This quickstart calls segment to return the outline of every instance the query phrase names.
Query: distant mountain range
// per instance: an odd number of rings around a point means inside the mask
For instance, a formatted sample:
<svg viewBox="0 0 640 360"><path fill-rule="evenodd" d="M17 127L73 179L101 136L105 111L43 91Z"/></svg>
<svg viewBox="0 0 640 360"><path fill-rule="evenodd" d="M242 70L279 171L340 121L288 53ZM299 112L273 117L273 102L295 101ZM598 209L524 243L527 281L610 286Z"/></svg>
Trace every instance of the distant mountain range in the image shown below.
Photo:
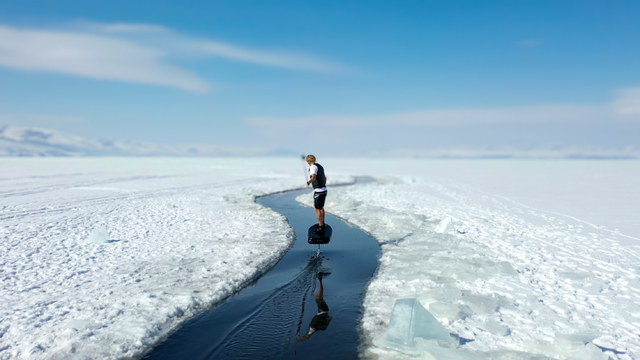
<svg viewBox="0 0 640 360"><path fill-rule="evenodd" d="M250 156L299 156L299 153L284 149L266 150L260 149L225 147L210 145L165 145L126 141L93 140L52 130L30 127L0 126L0 156L22 156L35 157L58 156ZM634 148L614 149L587 147L550 146L525 148L503 146L504 147L426 149L422 150L405 149L377 152L365 152L349 155L354 156L381 157L411 157L415 158L476 159L480 158L499 159L515 158L524 159L640 159L640 151Z"/></svg>
<svg viewBox="0 0 640 360"><path fill-rule="evenodd" d="M0 126L0 156L26 156L35 157L58 156L298 156L299 154L291 151L279 149L268 151L257 149L225 147L209 145L165 145L126 141L93 140L48 129L29 127Z"/></svg>

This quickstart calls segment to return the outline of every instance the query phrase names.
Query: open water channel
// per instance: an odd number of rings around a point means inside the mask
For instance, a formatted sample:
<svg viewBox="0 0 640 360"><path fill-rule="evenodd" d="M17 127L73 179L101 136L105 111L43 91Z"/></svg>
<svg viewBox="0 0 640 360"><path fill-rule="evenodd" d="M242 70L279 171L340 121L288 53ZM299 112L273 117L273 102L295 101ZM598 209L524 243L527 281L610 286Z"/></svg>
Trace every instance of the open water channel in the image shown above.
<svg viewBox="0 0 640 360"><path fill-rule="evenodd" d="M375 240L359 229L348 225L340 219L327 214L325 222L333 227L333 236L329 244L321 246L321 251L318 256L318 245L309 245L306 238L308 228L317 222L314 210L299 204L294 198L302 194L311 196L311 190L307 189L276 194L256 199L257 203L270 208L284 215L295 230L296 240L293 246L275 266L251 285L236 294L223 303L188 322L144 358L153 360L206 359L356 359L360 337L358 324L361 317L361 305L365 287L377 268L380 255L379 246ZM311 327L318 329L309 336Z"/></svg>

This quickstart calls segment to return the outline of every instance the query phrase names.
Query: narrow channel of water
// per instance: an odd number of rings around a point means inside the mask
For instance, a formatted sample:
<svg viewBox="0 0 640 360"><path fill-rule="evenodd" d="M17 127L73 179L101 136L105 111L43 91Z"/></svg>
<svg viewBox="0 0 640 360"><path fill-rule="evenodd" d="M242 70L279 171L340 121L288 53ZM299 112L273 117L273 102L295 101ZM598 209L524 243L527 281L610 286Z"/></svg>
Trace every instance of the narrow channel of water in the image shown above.
<svg viewBox="0 0 640 360"><path fill-rule="evenodd" d="M297 237L293 246L287 253L269 272L225 302L188 322L144 358L153 360L186 359L357 359L357 349L359 342L358 323L361 317L361 305L364 289L377 267L380 254L378 245L375 240L359 229L351 227L338 218L327 214L325 221L333 227L333 236L330 243L321 247L321 254L317 256L318 245L308 245L306 237L308 228L317 222L314 210L300 205L294 199L301 194L311 194L310 190L300 190L277 194L257 199L258 203L284 215L295 230ZM319 330L308 336L312 324ZM317 315L328 307L328 314Z"/></svg>

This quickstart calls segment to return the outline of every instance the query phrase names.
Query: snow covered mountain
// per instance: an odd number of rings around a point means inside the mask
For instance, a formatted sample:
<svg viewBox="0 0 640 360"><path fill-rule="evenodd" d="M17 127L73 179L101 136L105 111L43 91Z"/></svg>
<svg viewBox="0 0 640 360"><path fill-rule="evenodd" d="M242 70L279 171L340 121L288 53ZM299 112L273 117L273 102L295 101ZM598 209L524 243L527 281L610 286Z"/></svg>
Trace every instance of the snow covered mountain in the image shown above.
<svg viewBox="0 0 640 360"><path fill-rule="evenodd" d="M298 152L286 149L269 149L235 147L226 147L211 145L166 145L127 141L94 140L43 128L6 126L0 126L0 156L27 156L34 157L57 156L224 156L299 156ZM632 147L618 148L577 147L552 145L535 147L515 147L511 146L476 148L466 147L431 149L399 149L377 152L365 151L352 153L351 156L404 158L475 159L506 159L510 158L535 159L640 159L640 150Z"/></svg>
<svg viewBox="0 0 640 360"><path fill-rule="evenodd" d="M0 155L5 156L68 156L91 155L111 151L109 144L98 141L89 140L84 138L46 129L38 128L30 128L5 126L0 129Z"/></svg>
<svg viewBox="0 0 640 360"><path fill-rule="evenodd" d="M0 156L29 156L33 157L56 156L186 156L276 156L291 155L298 156L295 152L279 149L268 151L260 149L233 147L225 147L209 145L164 145L126 141L93 140L48 129L29 127L1 126L0 131Z"/></svg>

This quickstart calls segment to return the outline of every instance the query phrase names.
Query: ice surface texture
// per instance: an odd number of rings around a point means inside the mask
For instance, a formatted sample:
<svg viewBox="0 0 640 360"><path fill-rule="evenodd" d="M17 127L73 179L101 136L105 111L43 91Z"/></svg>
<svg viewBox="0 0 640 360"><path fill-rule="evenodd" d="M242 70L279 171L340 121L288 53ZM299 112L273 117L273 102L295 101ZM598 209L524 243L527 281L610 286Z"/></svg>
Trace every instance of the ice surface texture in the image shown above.
<svg viewBox="0 0 640 360"><path fill-rule="evenodd" d="M299 172L299 160L279 159L256 159L66 158L2 158L0 182L0 279L0 359L119 359L139 356L187 319L228 297L275 263L291 245L294 235L283 216L254 203L254 196L304 186L304 180ZM335 173L331 181L340 180Z"/></svg>
<svg viewBox="0 0 640 360"><path fill-rule="evenodd" d="M395 300L415 297L452 334L471 341L452 347L446 347L436 341L417 338L416 347L423 358L448 359L596 359L609 357L613 359L640 359L640 339L637 335L640 316L640 246L620 244L613 232L601 230L580 221L524 206L467 186L426 177L399 178L378 177L378 182L331 190L325 209L368 232L381 244L380 268L368 286L363 303L362 331L366 340L385 337ZM410 356L367 342L360 349L363 358L404 359ZM297 200L311 205L311 196L304 196Z"/></svg>

